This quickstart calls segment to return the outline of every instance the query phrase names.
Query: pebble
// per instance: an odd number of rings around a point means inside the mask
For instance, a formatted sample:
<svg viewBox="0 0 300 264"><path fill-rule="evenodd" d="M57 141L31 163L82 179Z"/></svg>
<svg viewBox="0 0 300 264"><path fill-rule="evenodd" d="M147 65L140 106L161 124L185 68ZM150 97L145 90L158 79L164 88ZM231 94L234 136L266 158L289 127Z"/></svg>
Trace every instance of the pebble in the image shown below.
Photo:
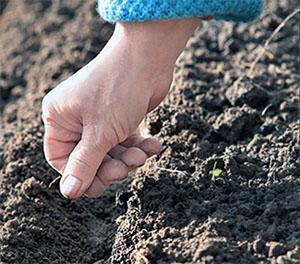
<svg viewBox="0 0 300 264"><path fill-rule="evenodd" d="M277 242L269 242L268 245L269 249L268 253L269 257L277 257L286 253L287 251L286 247L281 243Z"/></svg>

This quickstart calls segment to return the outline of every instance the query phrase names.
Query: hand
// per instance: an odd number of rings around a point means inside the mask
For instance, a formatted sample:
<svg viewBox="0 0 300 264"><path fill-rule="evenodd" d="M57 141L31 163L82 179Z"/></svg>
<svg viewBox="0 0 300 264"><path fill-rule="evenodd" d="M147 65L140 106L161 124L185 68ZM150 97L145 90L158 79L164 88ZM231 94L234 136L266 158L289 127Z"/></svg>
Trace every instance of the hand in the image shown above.
<svg viewBox="0 0 300 264"><path fill-rule="evenodd" d="M159 104L168 92L172 79L174 63L184 47L189 37L197 25L197 20L182 20L180 21L136 23L130 24L117 24L114 35L100 54L88 64L45 96L43 103L43 119L45 127L44 149L46 158L50 165L63 175L60 184L60 190L65 197L72 199L78 198L84 193L90 197L99 197L108 185L123 179L127 176L128 171L144 164L147 158L159 152L161 147L160 143L154 138L145 138L140 135L138 128L145 116L149 112Z"/></svg>

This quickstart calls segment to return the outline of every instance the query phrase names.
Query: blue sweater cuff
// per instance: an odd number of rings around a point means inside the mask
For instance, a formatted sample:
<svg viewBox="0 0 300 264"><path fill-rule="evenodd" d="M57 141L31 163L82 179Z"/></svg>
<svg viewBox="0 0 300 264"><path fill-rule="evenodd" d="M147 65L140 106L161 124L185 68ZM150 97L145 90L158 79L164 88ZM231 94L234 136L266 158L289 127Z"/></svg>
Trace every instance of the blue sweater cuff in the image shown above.
<svg viewBox="0 0 300 264"><path fill-rule="evenodd" d="M180 0L129 0L98 0L98 6L97 8L100 15L107 21L114 23L120 21L132 22L137 21L142 22L148 20L157 20L161 19L166 20L193 17L200 17L213 16L214 19L238 22L249 22L255 20L262 12L264 8L264 0Z"/></svg>

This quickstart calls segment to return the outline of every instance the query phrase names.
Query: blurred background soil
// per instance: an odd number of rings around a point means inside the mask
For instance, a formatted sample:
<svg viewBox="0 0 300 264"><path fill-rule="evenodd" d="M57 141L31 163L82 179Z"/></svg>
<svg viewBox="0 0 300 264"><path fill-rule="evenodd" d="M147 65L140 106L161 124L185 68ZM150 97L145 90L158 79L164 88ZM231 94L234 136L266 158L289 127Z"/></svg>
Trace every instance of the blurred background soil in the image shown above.
<svg viewBox="0 0 300 264"><path fill-rule="evenodd" d="M268 1L266 12L261 20L251 25L210 22L201 24L177 64L171 91L163 104L147 117L147 123L150 133L159 137L164 143L163 151L124 182L109 189L101 199L91 200L84 198L77 201L64 200L58 191L58 183L53 181L58 175L46 164L42 149L43 126L41 120L41 100L45 94L96 56L111 35L113 27L99 18L95 10L95 1L0 0L0 176L3 180L0 186L0 263L132 263L300 263L300 169L299 126L299 13L291 19L275 37L254 70L254 78L250 79L246 75L265 41L287 16L299 7L296 0Z"/></svg>

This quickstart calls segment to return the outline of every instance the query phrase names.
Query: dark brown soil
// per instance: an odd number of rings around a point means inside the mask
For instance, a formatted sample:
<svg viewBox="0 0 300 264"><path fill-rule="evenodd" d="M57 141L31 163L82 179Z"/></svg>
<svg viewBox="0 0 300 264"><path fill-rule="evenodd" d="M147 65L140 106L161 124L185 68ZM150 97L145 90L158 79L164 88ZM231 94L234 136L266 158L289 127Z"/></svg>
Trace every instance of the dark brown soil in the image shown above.
<svg viewBox="0 0 300 264"><path fill-rule="evenodd" d="M266 53L256 67L254 79L246 77L247 70L259 52L259 48L286 16L297 8L297 0L269 1L265 17L254 25L239 25L212 22L203 24L195 34L177 65L172 90L164 103L148 117L148 126L151 133L160 137L164 143L163 151L130 179L110 189L101 199L69 201L59 195L57 182L51 183L58 175L44 161L42 149L43 128L40 117L41 99L53 87L80 68L98 53L105 44L112 31L112 26L101 21L95 11L95 1L0 0L0 143L0 177L4 177L0 189L0 263L102 263L300 263L300 220L299 71L299 14L288 22L271 43Z"/></svg>

